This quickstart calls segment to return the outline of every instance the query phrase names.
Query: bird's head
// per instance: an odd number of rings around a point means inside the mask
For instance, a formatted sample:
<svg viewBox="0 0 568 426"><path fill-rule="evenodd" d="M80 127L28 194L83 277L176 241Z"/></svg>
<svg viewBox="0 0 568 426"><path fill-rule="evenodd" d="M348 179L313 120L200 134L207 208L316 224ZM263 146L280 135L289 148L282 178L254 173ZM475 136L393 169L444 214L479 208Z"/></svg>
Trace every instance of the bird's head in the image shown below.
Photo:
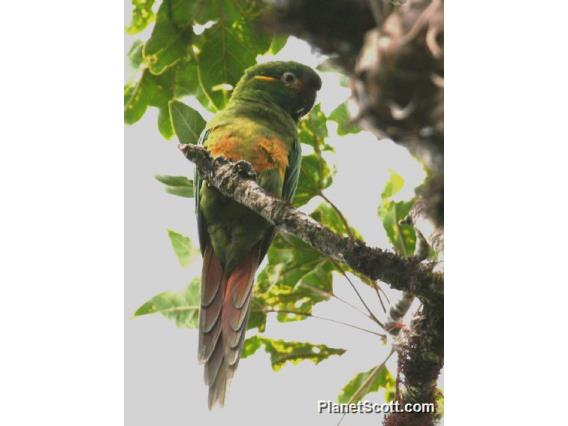
<svg viewBox="0 0 568 426"><path fill-rule="evenodd" d="M313 106L316 98L316 93L321 87L322 83L320 77L312 68L296 62L275 61L256 65L248 69L238 83L232 96L237 99L260 100L267 100L276 104L286 111L296 120L308 113Z"/></svg>

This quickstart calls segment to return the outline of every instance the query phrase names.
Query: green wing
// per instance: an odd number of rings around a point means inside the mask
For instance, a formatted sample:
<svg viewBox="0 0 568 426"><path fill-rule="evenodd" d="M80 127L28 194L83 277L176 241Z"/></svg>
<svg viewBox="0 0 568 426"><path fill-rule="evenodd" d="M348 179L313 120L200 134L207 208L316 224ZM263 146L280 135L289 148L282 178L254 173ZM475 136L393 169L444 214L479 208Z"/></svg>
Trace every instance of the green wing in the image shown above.
<svg viewBox="0 0 568 426"><path fill-rule="evenodd" d="M198 233L201 253L203 255L206 247L209 243L209 236L206 227L204 218L199 206L200 206L200 194L202 179L200 175L197 167L195 167L194 184L194 190L195 192L194 196L195 200L195 212L197 217ZM204 145L205 141L206 141L210 131L209 129L204 129L201 134L197 143L199 145Z"/></svg>
<svg viewBox="0 0 568 426"><path fill-rule="evenodd" d="M294 142L288 158L288 166L285 174L282 193L282 198L291 203L295 194L298 184L301 166L301 144L297 138ZM261 243L260 258L262 260L266 254L272 241L274 238L277 230L273 227Z"/></svg>
<svg viewBox="0 0 568 426"><path fill-rule="evenodd" d="M297 188L301 166L301 145L298 139L296 139L289 154L288 165L285 175L283 187L282 196L286 201L292 202L295 193Z"/></svg>

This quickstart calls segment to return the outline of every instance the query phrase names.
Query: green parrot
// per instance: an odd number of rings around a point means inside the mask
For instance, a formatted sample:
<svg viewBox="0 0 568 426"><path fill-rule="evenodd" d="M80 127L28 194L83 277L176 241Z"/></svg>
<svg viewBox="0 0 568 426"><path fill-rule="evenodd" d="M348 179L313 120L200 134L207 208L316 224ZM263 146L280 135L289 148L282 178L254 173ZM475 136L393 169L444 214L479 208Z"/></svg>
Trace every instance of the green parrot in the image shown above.
<svg viewBox="0 0 568 426"><path fill-rule="evenodd" d="M201 252L203 257L198 354L199 361L205 364L204 379L209 388L208 403L210 409L216 404L223 405L228 384L237 368L244 339L255 272L271 244L275 231L271 224L247 208L223 196L195 173L197 221ZM221 156L232 161L245 160L252 165L257 175L257 182L268 192L287 201L292 201L298 182L301 159L301 150L297 132L297 121L313 107L317 92L321 87L321 79L313 69L299 63L278 61L261 64L249 68L237 84L225 109L216 115L201 134L200 142L214 158Z"/></svg>

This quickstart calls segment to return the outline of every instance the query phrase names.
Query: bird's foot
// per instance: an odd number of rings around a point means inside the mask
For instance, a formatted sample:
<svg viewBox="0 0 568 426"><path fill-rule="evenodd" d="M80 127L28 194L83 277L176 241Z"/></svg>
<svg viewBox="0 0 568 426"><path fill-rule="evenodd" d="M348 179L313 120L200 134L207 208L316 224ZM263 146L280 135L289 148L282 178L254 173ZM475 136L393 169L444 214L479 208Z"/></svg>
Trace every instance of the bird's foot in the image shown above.
<svg viewBox="0 0 568 426"><path fill-rule="evenodd" d="M229 163L229 160L222 156L215 157L213 161L215 166L221 166L226 164Z"/></svg>
<svg viewBox="0 0 568 426"><path fill-rule="evenodd" d="M252 179L256 179L257 175L252 166L249 162L242 160L241 160L237 162L236 161L235 166L236 170L239 175Z"/></svg>

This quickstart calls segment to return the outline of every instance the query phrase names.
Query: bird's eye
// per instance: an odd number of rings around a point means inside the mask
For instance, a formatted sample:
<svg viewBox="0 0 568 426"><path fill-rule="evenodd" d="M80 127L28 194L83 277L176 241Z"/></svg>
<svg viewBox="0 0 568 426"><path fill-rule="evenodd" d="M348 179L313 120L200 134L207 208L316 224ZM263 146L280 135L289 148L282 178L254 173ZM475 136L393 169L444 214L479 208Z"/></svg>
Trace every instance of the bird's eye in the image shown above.
<svg viewBox="0 0 568 426"><path fill-rule="evenodd" d="M296 82L297 78L292 72L284 72L281 77L281 79L286 85L292 84Z"/></svg>

